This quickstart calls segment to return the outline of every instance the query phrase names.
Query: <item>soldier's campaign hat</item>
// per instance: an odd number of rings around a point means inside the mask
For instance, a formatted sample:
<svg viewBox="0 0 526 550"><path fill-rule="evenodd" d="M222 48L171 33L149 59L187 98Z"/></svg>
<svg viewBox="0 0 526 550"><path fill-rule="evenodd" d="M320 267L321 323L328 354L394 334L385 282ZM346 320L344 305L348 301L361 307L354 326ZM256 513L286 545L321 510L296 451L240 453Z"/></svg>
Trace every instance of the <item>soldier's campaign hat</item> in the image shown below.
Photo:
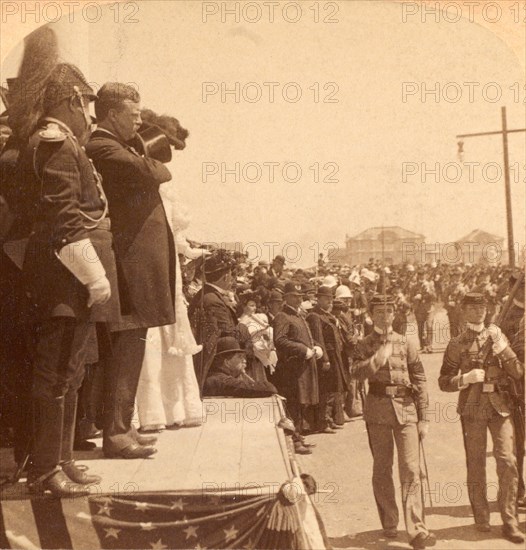
<svg viewBox="0 0 526 550"><path fill-rule="evenodd" d="M395 300L393 296L389 295L379 294L375 294L371 299L369 303L370 308L371 310L374 306L387 305L393 305L395 304Z"/></svg>
<svg viewBox="0 0 526 550"><path fill-rule="evenodd" d="M280 255L277 255L274 259L273 261L275 262L282 263L280 264L285 265L286 261L284 256Z"/></svg>
<svg viewBox="0 0 526 550"><path fill-rule="evenodd" d="M66 63L59 63L54 69L47 82L44 97L44 106L46 110L57 105L62 101L75 95L81 95L89 101L95 100L96 96L93 90L80 70L74 65Z"/></svg>
<svg viewBox="0 0 526 550"><path fill-rule="evenodd" d="M215 356L226 354L245 353L245 350L241 348L238 342L234 337L229 336L227 337L222 337L218 339L217 343Z"/></svg>
<svg viewBox="0 0 526 550"><path fill-rule="evenodd" d="M332 288L327 286L320 286L317 291L317 296L327 296L332 298L334 296Z"/></svg>
<svg viewBox="0 0 526 550"><path fill-rule="evenodd" d="M302 296L303 294L301 285L292 281L289 281L285 283L284 290L284 295L293 295Z"/></svg>
<svg viewBox="0 0 526 550"><path fill-rule="evenodd" d="M487 305L485 297L483 294L474 292L466 293L462 300L462 306L473 305L480 305L485 306Z"/></svg>

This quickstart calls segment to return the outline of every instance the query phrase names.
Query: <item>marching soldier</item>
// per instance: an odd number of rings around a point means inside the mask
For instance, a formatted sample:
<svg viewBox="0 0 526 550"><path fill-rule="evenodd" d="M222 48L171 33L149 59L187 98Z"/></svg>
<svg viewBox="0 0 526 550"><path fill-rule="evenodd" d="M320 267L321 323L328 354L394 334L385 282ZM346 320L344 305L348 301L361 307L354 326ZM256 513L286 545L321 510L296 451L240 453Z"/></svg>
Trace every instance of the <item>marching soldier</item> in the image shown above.
<svg viewBox="0 0 526 550"><path fill-rule="evenodd" d="M518 528L517 506L516 502L518 479L513 420L513 405L510 398L508 376L519 381L524 375L524 366L520 363L500 328L494 324L485 327L483 323L487 313L486 303L483 295L478 293L467 293L462 302L463 313L467 326L460 334L449 342L444 357L439 379L439 385L442 391L459 391L458 411L461 417L467 466L467 484L476 527L481 532L491 531L489 522L490 514L486 493L486 464L487 432L489 428L492 438L499 482L498 500L503 524L503 537L515 543L524 542L524 536ZM481 351L489 338L493 344L486 366L481 363Z"/></svg>
<svg viewBox="0 0 526 550"><path fill-rule="evenodd" d="M417 550L436 544L435 535L429 532L424 522L420 475L419 444L428 431L428 423L425 418L428 401L425 373L416 348L413 342L391 330L395 312L394 298L376 294L369 303L373 320L373 332L356 344L352 369L354 374L362 380L369 379L369 391L366 398L364 415L373 457L373 489L384 533L387 538L396 538L399 518L392 473L394 441L397 447L405 523L411 546Z"/></svg>
<svg viewBox="0 0 526 550"><path fill-rule="evenodd" d="M31 136L20 160L21 177L28 191L27 200L34 200L35 220L26 250L23 271L28 290L38 309L38 324L32 389L33 409L33 437L28 484L29 491L39 493L48 490L59 497L88 495L86 485L100 482L100 477L88 475L75 466L72 457L78 389L84 376L84 366L90 330L93 321L110 321L119 315L116 269L106 202L99 177L82 148L89 134L91 122L88 105L95 95L84 77L75 66L62 63L54 67L43 91L43 117L40 124Z"/></svg>

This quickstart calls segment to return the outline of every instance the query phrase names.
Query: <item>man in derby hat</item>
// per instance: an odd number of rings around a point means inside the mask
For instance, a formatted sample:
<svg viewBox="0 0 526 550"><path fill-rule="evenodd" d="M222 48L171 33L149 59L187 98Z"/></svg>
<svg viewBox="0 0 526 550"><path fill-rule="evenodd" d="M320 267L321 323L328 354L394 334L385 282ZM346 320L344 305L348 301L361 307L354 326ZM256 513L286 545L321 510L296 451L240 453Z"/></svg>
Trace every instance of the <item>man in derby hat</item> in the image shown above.
<svg viewBox="0 0 526 550"><path fill-rule="evenodd" d="M28 474L28 487L31 492L51 491L53 495L60 497L88 495L87 485L101 481L98 476L88 475L75 466L72 457L78 390L82 381L90 331L94 321L112 321L119 317L119 308L116 271L106 200L98 176L82 148L89 134L90 126L89 102L95 98L94 93L78 68L61 62L53 68L41 92L34 90L42 102L41 120L20 155L20 174L27 194L25 208L33 209L34 221L25 254L23 274L29 292L38 309L38 325L32 388L33 412L33 433L30 468ZM16 132L30 127L19 109ZM39 109L37 105L29 109L32 118ZM23 94L22 101L32 102L32 98Z"/></svg>
<svg viewBox="0 0 526 550"><path fill-rule="evenodd" d="M283 272L286 261L284 256L278 254L273 260L271 266L268 271L268 275L277 279L283 278Z"/></svg>
<svg viewBox="0 0 526 550"><path fill-rule="evenodd" d="M205 381L203 391L203 396L219 396L252 398L265 397L278 393L274 385L267 381L256 381L246 374L246 354L234 337L229 336L218 338L215 354L208 377Z"/></svg>
<svg viewBox="0 0 526 550"><path fill-rule="evenodd" d="M459 391L458 409L461 419L466 456L468 492L477 530L484 532L490 532L490 512L486 491L486 453L488 428L492 437L499 483L498 502L503 523L502 532L505 538L515 543L524 542L524 536L519 529L516 503L518 478L513 419L513 404L510 397L510 386L509 377L519 381L524 377L524 368L511 348L506 337L497 325L483 326L487 308L484 296L479 293L467 293L463 299L462 306L466 327L458 336L451 339L445 352L438 383L442 391L453 392ZM482 351L487 341L492 342L488 359L483 363Z"/></svg>
<svg viewBox="0 0 526 550"><path fill-rule="evenodd" d="M335 433L334 429L342 428L344 423L343 404L343 393L347 389L345 368L342 357L343 345L337 319L331 312L333 300L333 292L331 288L324 286L319 286L317 293L317 303L306 319L314 339L321 347L323 354L317 361L320 405L319 406L319 422L318 429L323 433Z"/></svg>
<svg viewBox="0 0 526 550"><path fill-rule="evenodd" d="M373 321L373 332L357 343L354 351L352 371L360 380L369 380L369 390L366 398L364 414L373 460L373 490L385 537L396 538L399 516L395 498L395 489L392 475L394 443L397 447L405 522L410 544L417 549L433 546L436 540L425 525L421 489L419 451L420 440L425 437L429 426L425 416L428 405L428 397L425 373L415 345L404 337L394 332L392 328L395 312L395 300L390 296L376 294L370 301L370 308Z"/></svg>
<svg viewBox="0 0 526 550"><path fill-rule="evenodd" d="M237 304L232 298L232 290L234 279L235 260L223 248L215 251L205 259L204 268L204 275L205 283L193 298L188 309L188 314L197 343L203 345L202 351L194 356L194 365L199 386L202 390L216 351L216 347L219 337L233 336L243 347L249 338L247 328L239 325L237 315Z"/></svg>
<svg viewBox="0 0 526 550"><path fill-rule="evenodd" d="M277 314L274 320L274 341L278 356L278 366L276 372L279 383L279 391L287 400L289 411L298 432L302 434L316 429L316 410L319 403L318 380L316 359L322 357L323 351L314 340L307 323L300 312L300 307L303 295L301 285L288 280L284 287L284 304L281 312Z"/></svg>

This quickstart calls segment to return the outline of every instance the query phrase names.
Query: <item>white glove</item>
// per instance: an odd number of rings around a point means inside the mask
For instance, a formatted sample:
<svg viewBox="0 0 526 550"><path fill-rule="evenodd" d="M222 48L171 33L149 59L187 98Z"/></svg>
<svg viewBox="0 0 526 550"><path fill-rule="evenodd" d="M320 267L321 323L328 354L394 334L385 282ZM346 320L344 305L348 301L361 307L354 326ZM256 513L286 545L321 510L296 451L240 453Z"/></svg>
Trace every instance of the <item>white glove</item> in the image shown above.
<svg viewBox="0 0 526 550"><path fill-rule="evenodd" d="M316 357L316 359L320 359L323 355L323 351L321 347L315 345L313 349Z"/></svg>
<svg viewBox="0 0 526 550"><path fill-rule="evenodd" d="M111 289L109 281L105 275L93 283L87 284L86 286L89 292L88 304L88 308L94 305L103 304L109 300L111 296Z"/></svg>
<svg viewBox="0 0 526 550"><path fill-rule="evenodd" d="M373 322L369 315L368 314L365 318L365 323L368 325L372 325L373 323Z"/></svg>
<svg viewBox="0 0 526 550"><path fill-rule="evenodd" d="M462 375L462 380L464 384L471 384L483 382L485 377L485 372L483 369L479 369L475 368L467 373Z"/></svg>
<svg viewBox="0 0 526 550"><path fill-rule="evenodd" d="M273 368L274 367L277 365L278 359L276 352L273 350L271 350L269 354L268 363L269 366Z"/></svg>
<svg viewBox="0 0 526 550"><path fill-rule="evenodd" d="M388 343L382 345L376 352L373 357L376 367L380 368L385 365L389 358L393 352L393 346L391 341L386 342Z"/></svg>
<svg viewBox="0 0 526 550"><path fill-rule="evenodd" d="M305 358L307 359L307 360L312 358L314 355L314 350L310 348L308 348L306 352Z"/></svg>
<svg viewBox="0 0 526 550"><path fill-rule="evenodd" d="M417 294L416 294L414 298L417 299L421 299L422 297L423 296L419 293Z"/></svg>
<svg viewBox="0 0 526 550"><path fill-rule="evenodd" d="M61 262L82 284L87 285L95 282L106 275L104 268L89 238L64 245L56 255Z"/></svg>
<svg viewBox="0 0 526 550"><path fill-rule="evenodd" d="M494 324L490 324L487 328L488 333L493 343L492 347L494 354L498 354L502 352L508 345L508 341L506 337L502 332L501 328Z"/></svg>

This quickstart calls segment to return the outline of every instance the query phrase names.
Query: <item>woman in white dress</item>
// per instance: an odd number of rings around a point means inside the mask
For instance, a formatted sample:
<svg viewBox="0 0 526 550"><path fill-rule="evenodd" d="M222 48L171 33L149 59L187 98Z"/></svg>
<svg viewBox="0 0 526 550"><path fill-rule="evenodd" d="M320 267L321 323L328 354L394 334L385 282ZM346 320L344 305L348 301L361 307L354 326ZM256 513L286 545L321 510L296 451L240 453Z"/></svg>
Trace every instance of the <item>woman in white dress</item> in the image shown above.
<svg viewBox="0 0 526 550"><path fill-rule="evenodd" d="M269 374L273 374L277 363L277 355L274 348L273 337L273 330L269 323L268 318L264 313L256 313L257 306L255 294L248 292L240 295L240 299L243 309L243 313L238 322L246 326L250 335L253 355L251 363L247 366L246 373L257 381L267 381L265 368L269 368Z"/></svg>
<svg viewBox="0 0 526 550"><path fill-rule="evenodd" d="M171 219L176 247L176 277L175 300L176 324L148 329L145 355L136 398L137 408L141 431L160 431L167 427L196 426L202 424L202 404L194 368L192 356L200 351L202 346L197 345L188 320L187 305L183 292L179 253L192 260L210 253L206 250L190 248L183 231L188 227L190 219L186 210L173 194L164 201L168 219Z"/></svg>

